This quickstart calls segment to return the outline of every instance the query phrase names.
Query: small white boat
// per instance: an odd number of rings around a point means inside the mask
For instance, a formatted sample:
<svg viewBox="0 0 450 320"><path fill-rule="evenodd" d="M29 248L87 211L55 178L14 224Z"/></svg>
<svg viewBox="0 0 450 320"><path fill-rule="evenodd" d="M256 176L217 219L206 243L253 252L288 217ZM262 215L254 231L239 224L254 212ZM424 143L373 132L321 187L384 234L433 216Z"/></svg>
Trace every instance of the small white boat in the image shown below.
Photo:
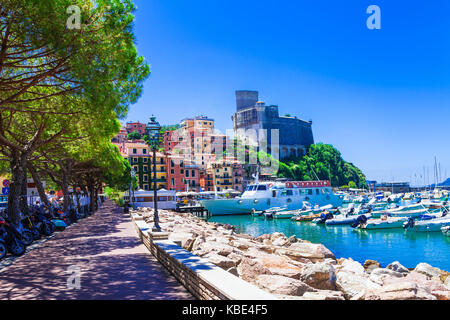
<svg viewBox="0 0 450 320"><path fill-rule="evenodd" d="M377 219L370 219L365 222L363 222L357 226L357 228L366 230L381 229L385 229L402 228L404 223L408 221L408 217L392 217L382 216L381 218Z"/></svg>
<svg viewBox="0 0 450 320"><path fill-rule="evenodd" d="M415 221L412 219L408 220L407 223L404 223L404 228L409 231L422 232L440 232L443 227L450 226L450 218L449 216L445 216L443 217L437 218L429 220L421 220Z"/></svg>
<svg viewBox="0 0 450 320"><path fill-rule="evenodd" d="M336 218L330 219L325 221L325 225L329 226L336 225L350 225L356 223L359 217L363 216L361 215L341 215L339 216L334 217ZM370 212L369 214L363 214L364 216L364 218L365 216L368 220L371 216Z"/></svg>

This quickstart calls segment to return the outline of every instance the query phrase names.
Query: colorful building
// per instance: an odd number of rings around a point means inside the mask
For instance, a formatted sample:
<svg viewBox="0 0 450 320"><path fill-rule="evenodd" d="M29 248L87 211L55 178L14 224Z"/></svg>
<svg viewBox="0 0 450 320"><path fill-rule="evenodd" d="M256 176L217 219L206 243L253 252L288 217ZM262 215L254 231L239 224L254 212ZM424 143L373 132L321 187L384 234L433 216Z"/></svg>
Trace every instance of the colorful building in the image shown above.
<svg viewBox="0 0 450 320"><path fill-rule="evenodd" d="M208 173L212 175L213 179L213 183L216 191L224 191L228 189L233 189L239 191L243 191L243 169L242 165L233 159L223 159L218 161L210 163L208 167Z"/></svg>
<svg viewBox="0 0 450 320"><path fill-rule="evenodd" d="M153 153L149 149L148 145L140 143L125 143L126 149L122 155L127 158L131 166L136 173L136 178L140 189L147 190L153 190ZM156 173L157 177L156 181L157 189L167 189L166 176L167 178L166 161L166 156L162 153L156 152Z"/></svg>
<svg viewBox="0 0 450 320"><path fill-rule="evenodd" d="M133 132L136 131L140 133L142 137L144 134L145 136L146 124L144 123L140 123L139 121L137 122L130 122L126 123L126 129L128 133L128 134Z"/></svg>

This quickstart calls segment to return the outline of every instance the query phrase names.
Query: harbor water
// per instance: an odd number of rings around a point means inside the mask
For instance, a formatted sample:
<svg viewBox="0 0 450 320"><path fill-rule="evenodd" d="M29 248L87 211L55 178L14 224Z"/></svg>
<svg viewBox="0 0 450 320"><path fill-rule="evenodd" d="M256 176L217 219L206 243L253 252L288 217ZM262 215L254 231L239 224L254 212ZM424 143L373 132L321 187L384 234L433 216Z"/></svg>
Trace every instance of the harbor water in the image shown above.
<svg viewBox="0 0 450 320"><path fill-rule="evenodd" d="M255 236L277 232L282 232L288 237L294 235L301 239L308 240L314 243L321 243L334 253L337 258L351 258L362 263L368 259L377 260L383 268L394 261L398 261L406 267L413 268L419 263L424 262L443 270L450 271L450 237L443 236L442 232L432 232L428 233L410 232L398 229L373 230L369 231L354 229L349 226L331 226L319 225L309 222L294 222L289 219L279 219L267 220L263 217L254 217L250 215L235 215L231 216L212 216L208 221L234 225L237 232L249 234Z"/></svg>

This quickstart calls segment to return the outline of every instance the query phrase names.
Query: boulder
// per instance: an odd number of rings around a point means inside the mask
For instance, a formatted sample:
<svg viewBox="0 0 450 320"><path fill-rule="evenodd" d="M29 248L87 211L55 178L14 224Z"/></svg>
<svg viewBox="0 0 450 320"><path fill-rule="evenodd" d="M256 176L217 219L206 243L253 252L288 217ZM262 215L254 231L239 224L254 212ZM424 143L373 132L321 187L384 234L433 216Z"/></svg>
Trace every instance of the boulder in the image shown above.
<svg viewBox="0 0 450 320"><path fill-rule="evenodd" d="M269 268L270 272L274 275L278 275L295 279L300 279L301 269L293 266L293 268L283 268L271 267Z"/></svg>
<svg viewBox="0 0 450 320"><path fill-rule="evenodd" d="M368 259L364 262L363 267L366 271L366 272L371 273L373 270L381 267L379 263L377 261Z"/></svg>
<svg viewBox="0 0 450 320"><path fill-rule="evenodd" d="M236 262L224 256L214 253L210 253L204 256L204 257L208 259L210 262L223 269L228 270L228 269L236 266Z"/></svg>
<svg viewBox="0 0 450 320"><path fill-rule="evenodd" d="M292 259L299 261L303 261L306 259L310 260L314 262L320 262L327 258L335 259L334 255L325 247L321 244L316 244L301 242L297 242L292 244L286 248L276 248L275 253L286 256Z"/></svg>
<svg viewBox="0 0 450 320"><path fill-rule="evenodd" d="M225 244L220 242L216 242L210 241L212 242L204 242L200 244L197 250L200 250L208 252L214 252L220 255L224 256L228 256L230 253L239 251L239 250L227 244ZM195 244L196 243L194 243L193 248Z"/></svg>
<svg viewBox="0 0 450 320"><path fill-rule="evenodd" d="M404 281L400 281L395 283L386 285L377 290L372 290L367 292L364 296L364 300L436 300L436 297L430 294L426 291L413 282Z"/></svg>
<svg viewBox="0 0 450 320"><path fill-rule="evenodd" d="M339 271L350 272L359 275L363 275L365 274L365 270L363 266L358 262L351 259L346 259L338 261L338 265L335 270Z"/></svg>
<svg viewBox="0 0 450 320"><path fill-rule="evenodd" d="M421 273L432 279L435 278L440 280L441 270L430 265L426 263L419 263L414 270L415 271L419 273Z"/></svg>
<svg viewBox="0 0 450 320"><path fill-rule="evenodd" d="M335 284L336 278L334 267L328 263L324 262L322 263L308 264L304 266L302 270L300 275L300 279L307 284L314 288L324 290L335 290L336 288Z"/></svg>
<svg viewBox="0 0 450 320"><path fill-rule="evenodd" d="M336 288L341 291L342 291L346 299L353 299L362 295L367 291L372 290L377 290L381 286L369 280L366 276L352 272L346 271L341 271L336 274Z"/></svg>
<svg viewBox="0 0 450 320"><path fill-rule="evenodd" d="M271 235L269 234L264 234L256 238L256 240L262 243L263 241L267 239L270 240Z"/></svg>
<svg viewBox="0 0 450 320"><path fill-rule="evenodd" d="M307 300L345 300L344 294L343 293L339 291L323 290L319 290L316 292L307 292L301 297Z"/></svg>
<svg viewBox="0 0 450 320"><path fill-rule="evenodd" d="M386 268L391 270L405 274L408 274L410 271L405 267L397 261L395 261L387 266Z"/></svg>
<svg viewBox="0 0 450 320"><path fill-rule="evenodd" d="M261 275L257 277L255 282L257 286L269 292L274 294L278 294L296 296L302 296L306 292L316 290L299 280L277 275Z"/></svg>
<svg viewBox="0 0 450 320"><path fill-rule="evenodd" d="M275 246L284 246L288 244L289 244L289 239L285 237L280 237L278 238L273 241L272 240L272 245Z"/></svg>
<svg viewBox="0 0 450 320"><path fill-rule="evenodd" d="M255 260L244 257L241 262L237 267L237 272L238 270L239 277L246 281L250 282L254 282L257 277L261 275L271 275L271 273L269 269L259 262Z"/></svg>
<svg viewBox="0 0 450 320"><path fill-rule="evenodd" d="M369 280L380 285L382 285L391 278L393 277L398 278L403 278L405 274L388 269L380 268L376 268L370 273Z"/></svg>
<svg viewBox="0 0 450 320"><path fill-rule="evenodd" d="M292 236L288 238L289 245L290 244L297 242L298 239L297 239L295 235L292 235Z"/></svg>
<svg viewBox="0 0 450 320"><path fill-rule="evenodd" d="M270 235L270 239L271 241L275 241L277 239L282 238L286 238L286 237L283 233L277 232L275 232Z"/></svg>
<svg viewBox="0 0 450 320"><path fill-rule="evenodd" d="M243 255L235 252L231 252L233 253L230 253L227 257L235 262L236 266L237 265L242 261Z"/></svg>
<svg viewBox="0 0 450 320"><path fill-rule="evenodd" d="M450 288L450 277L447 277L445 281L444 280L444 284L449 290Z"/></svg>

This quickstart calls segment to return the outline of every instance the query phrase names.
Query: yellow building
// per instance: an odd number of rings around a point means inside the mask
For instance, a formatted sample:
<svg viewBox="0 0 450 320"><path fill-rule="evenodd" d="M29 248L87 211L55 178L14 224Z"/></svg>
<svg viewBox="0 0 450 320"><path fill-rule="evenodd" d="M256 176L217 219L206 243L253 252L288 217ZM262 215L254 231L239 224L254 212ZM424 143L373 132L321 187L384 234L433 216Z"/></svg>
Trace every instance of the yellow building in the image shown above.
<svg viewBox="0 0 450 320"><path fill-rule="evenodd" d="M153 178L153 153L146 144L136 143L126 143L125 153L121 154L126 158L127 158L131 166L136 173L136 178L140 189L147 190L152 190L153 188L152 182ZM167 188L166 177L167 179L166 161L166 157L163 153L156 152L156 173L157 177L156 181L157 185L157 189Z"/></svg>

